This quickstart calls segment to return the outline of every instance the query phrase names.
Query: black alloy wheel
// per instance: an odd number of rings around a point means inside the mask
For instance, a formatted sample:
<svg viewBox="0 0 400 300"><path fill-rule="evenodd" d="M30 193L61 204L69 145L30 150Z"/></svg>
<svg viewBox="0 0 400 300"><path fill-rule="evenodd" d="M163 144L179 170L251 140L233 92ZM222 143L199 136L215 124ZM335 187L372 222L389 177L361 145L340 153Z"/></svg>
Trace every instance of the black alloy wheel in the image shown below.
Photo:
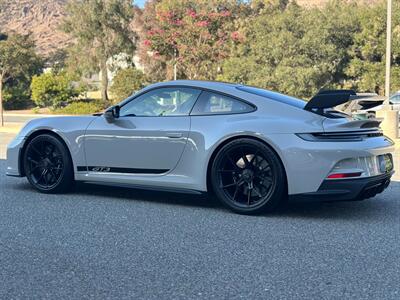
<svg viewBox="0 0 400 300"><path fill-rule="evenodd" d="M41 192L48 193L57 193L67 191L71 186L73 182L73 172L71 159L67 148L58 138L50 134L44 134L34 137L28 144L24 152L24 168L26 176L32 186Z"/></svg>
<svg viewBox="0 0 400 300"><path fill-rule="evenodd" d="M227 206L238 213L251 214L259 213L275 208L284 197L286 182L283 167L277 155L265 144L256 140L246 138L232 141L223 147L218 153L214 161L212 168L211 180L214 191L219 199Z"/></svg>

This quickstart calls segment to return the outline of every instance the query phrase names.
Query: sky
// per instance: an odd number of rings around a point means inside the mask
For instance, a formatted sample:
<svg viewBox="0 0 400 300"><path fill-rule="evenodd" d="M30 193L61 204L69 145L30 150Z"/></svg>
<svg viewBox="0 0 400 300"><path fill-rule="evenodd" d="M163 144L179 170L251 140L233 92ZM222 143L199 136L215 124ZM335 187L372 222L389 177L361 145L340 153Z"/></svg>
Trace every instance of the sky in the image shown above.
<svg viewBox="0 0 400 300"><path fill-rule="evenodd" d="M146 0L134 0L134 4L135 4L142 8L144 7L144 2L145 4Z"/></svg>

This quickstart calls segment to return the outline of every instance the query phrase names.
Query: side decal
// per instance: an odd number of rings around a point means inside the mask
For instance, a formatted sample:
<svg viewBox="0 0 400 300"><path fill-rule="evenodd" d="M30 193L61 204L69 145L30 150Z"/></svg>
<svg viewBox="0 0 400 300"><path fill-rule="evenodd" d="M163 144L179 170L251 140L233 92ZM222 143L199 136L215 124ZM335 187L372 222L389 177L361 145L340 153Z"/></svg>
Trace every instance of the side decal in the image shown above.
<svg viewBox="0 0 400 300"><path fill-rule="evenodd" d="M118 173L139 174L160 174L165 173L169 171L169 169L149 169L127 168L114 167L102 166L87 166L89 167L82 166L78 166L76 170L80 172L83 171L95 172L114 173Z"/></svg>

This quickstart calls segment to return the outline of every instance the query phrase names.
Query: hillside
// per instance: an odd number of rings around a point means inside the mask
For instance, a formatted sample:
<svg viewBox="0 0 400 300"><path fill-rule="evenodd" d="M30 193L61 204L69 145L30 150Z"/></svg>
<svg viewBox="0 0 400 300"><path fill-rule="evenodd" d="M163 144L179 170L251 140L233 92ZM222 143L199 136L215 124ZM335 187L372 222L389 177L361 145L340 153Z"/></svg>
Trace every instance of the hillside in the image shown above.
<svg viewBox="0 0 400 300"><path fill-rule="evenodd" d="M0 25L1 31L6 32L13 31L24 34L32 33L37 45L39 53L46 56L53 52L66 46L70 40L66 34L60 32L58 28L62 19L65 14L65 5L68 0L6 0L1 2L0 11Z"/></svg>

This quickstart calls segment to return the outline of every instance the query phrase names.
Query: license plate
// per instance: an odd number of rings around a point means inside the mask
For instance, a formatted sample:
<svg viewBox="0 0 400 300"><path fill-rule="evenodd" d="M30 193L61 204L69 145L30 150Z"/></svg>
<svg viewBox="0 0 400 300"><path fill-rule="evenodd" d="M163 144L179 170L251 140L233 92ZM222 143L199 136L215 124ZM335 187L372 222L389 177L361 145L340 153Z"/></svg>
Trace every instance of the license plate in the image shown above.
<svg viewBox="0 0 400 300"><path fill-rule="evenodd" d="M382 155L378 156L380 171L383 173L391 172L393 169L393 159L391 154L384 154L386 155Z"/></svg>

